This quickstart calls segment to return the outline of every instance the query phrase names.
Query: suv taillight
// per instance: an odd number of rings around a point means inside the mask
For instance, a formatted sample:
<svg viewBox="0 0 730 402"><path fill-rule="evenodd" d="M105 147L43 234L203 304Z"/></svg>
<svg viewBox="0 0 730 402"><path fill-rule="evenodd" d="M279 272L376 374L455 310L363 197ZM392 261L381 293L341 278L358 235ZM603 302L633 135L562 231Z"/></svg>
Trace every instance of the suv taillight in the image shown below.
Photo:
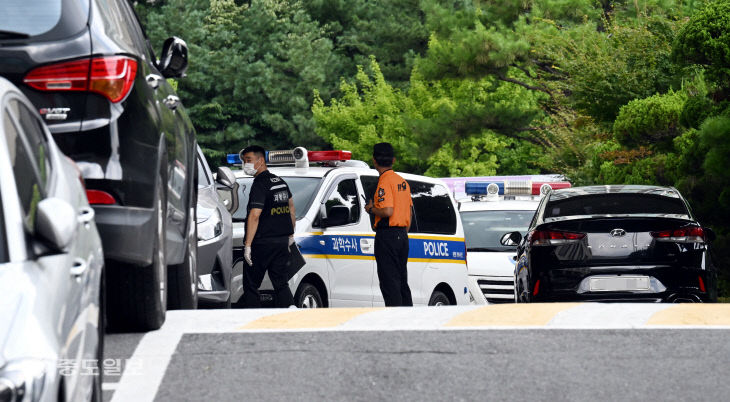
<svg viewBox="0 0 730 402"><path fill-rule="evenodd" d="M675 242L694 243L705 243L705 236L703 228L698 226L685 226L677 229L651 232L652 237L659 241Z"/></svg>
<svg viewBox="0 0 730 402"><path fill-rule="evenodd" d="M24 78L24 83L35 89L43 91L88 91L101 94L114 103L120 102L127 96L131 89L136 75L137 67L137 60L124 56L112 56L110 57L98 57L46 65L31 70Z"/></svg>
<svg viewBox="0 0 730 402"><path fill-rule="evenodd" d="M530 235L530 242L531 246L561 245L578 242L587 235L584 233L579 233L559 231L539 230L535 230Z"/></svg>

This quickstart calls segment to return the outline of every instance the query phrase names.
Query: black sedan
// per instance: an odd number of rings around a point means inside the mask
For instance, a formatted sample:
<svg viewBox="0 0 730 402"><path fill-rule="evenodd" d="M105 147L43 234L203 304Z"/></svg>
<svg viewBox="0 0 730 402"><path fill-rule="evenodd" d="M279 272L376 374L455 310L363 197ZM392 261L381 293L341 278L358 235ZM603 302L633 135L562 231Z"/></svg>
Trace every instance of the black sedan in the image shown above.
<svg viewBox="0 0 730 402"><path fill-rule="evenodd" d="M717 299L717 274L710 257L709 246L715 235L710 229L702 227L693 216L687 202L676 189L656 186L619 185L582 187L552 191L541 201L525 238L518 232L506 233L501 240L504 245L517 244L518 261L515 270L515 298L517 302L568 301L679 302L711 302Z"/></svg>

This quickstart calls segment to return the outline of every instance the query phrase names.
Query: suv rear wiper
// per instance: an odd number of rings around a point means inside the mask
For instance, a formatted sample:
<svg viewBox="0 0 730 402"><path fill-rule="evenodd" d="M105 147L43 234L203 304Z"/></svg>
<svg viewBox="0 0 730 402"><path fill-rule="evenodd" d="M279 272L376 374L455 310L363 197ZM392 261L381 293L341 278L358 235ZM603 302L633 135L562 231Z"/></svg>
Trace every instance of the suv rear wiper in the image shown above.
<svg viewBox="0 0 730 402"><path fill-rule="evenodd" d="M26 33L12 31L4 30L0 30L0 39L26 39L30 37L30 35Z"/></svg>

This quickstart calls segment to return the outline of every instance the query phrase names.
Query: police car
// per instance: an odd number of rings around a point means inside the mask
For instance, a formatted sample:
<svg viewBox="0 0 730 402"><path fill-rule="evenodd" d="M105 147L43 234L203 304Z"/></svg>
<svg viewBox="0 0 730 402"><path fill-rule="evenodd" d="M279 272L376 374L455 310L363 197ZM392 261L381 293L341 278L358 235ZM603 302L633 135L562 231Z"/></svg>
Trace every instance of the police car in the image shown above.
<svg viewBox="0 0 730 402"><path fill-rule="evenodd" d="M293 195L297 221L295 237L307 264L288 282L299 308L331 307L384 306L377 275L374 254L374 234L370 217L363 208L375 190L379 175L364 162L352 160L349 151L308 151L302 147L291 151L268 151L266 157L269 170L286 181ZM409 235L409 248L408 279L412 294L414 305L449 305L469 303L464 233L455 202L447 186L439 179L399 173L410 184L413 201L413 220ZM253 178L240 170L234 170L239 185L240 207L233 213L234 229L234 287L242 288L243 246L248 195ZM261 287L262 299L272 287L267 275ZM230 154L227 161L234 165L240 164L239 154Z"/></svg>
<svg viewBox="0 0 730 402"><path fill-rule="evenodd" d="M503 176L443 179L453 193L459 196L459 210L464 229L467 247L468 283L473 303L480 304L514 302L514 284L515 254L516 246L502 243L502 236L506 233L518 231L525 233L533 217L542 196L553 189L571 187L568 181L560 181L562 176L535 176Z"/></svg>

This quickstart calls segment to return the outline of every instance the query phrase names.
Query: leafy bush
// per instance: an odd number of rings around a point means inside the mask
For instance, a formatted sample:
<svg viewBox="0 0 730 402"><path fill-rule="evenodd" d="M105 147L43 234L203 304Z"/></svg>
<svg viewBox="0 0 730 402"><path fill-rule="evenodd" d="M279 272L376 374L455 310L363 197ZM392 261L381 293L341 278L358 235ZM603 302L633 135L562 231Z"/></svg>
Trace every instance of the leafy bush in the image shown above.
<svg viewBox="0 0 730 402"><path fill-rule="evenodd" d="M713 114L715 107L715 103L706 96L695 96L687 99L680 116L680 123L684 126L690 128L698 128L707 117Z"/></svg>
<svg viewBox="0 0 730 402"><path fill-rule="evenodd" d="M696 13L680 31L674 40L672 56L678 62L688 62L701 65L706 67L706 77L721 87L728 88L730 84L730 0L717 0L710 3L703 9Z"/></svg>
<svg viewBox="0 0 730 402"><path fill-rule="evenodd" d="M671 140L679 134L679 121L686 98L683 93L670 91L668 94L651 96L647 98L634 100L621 108L613 126L614 135L617 141L623 145L633 147L641 145L656 145L665 146L669 144Z"/></svg>

